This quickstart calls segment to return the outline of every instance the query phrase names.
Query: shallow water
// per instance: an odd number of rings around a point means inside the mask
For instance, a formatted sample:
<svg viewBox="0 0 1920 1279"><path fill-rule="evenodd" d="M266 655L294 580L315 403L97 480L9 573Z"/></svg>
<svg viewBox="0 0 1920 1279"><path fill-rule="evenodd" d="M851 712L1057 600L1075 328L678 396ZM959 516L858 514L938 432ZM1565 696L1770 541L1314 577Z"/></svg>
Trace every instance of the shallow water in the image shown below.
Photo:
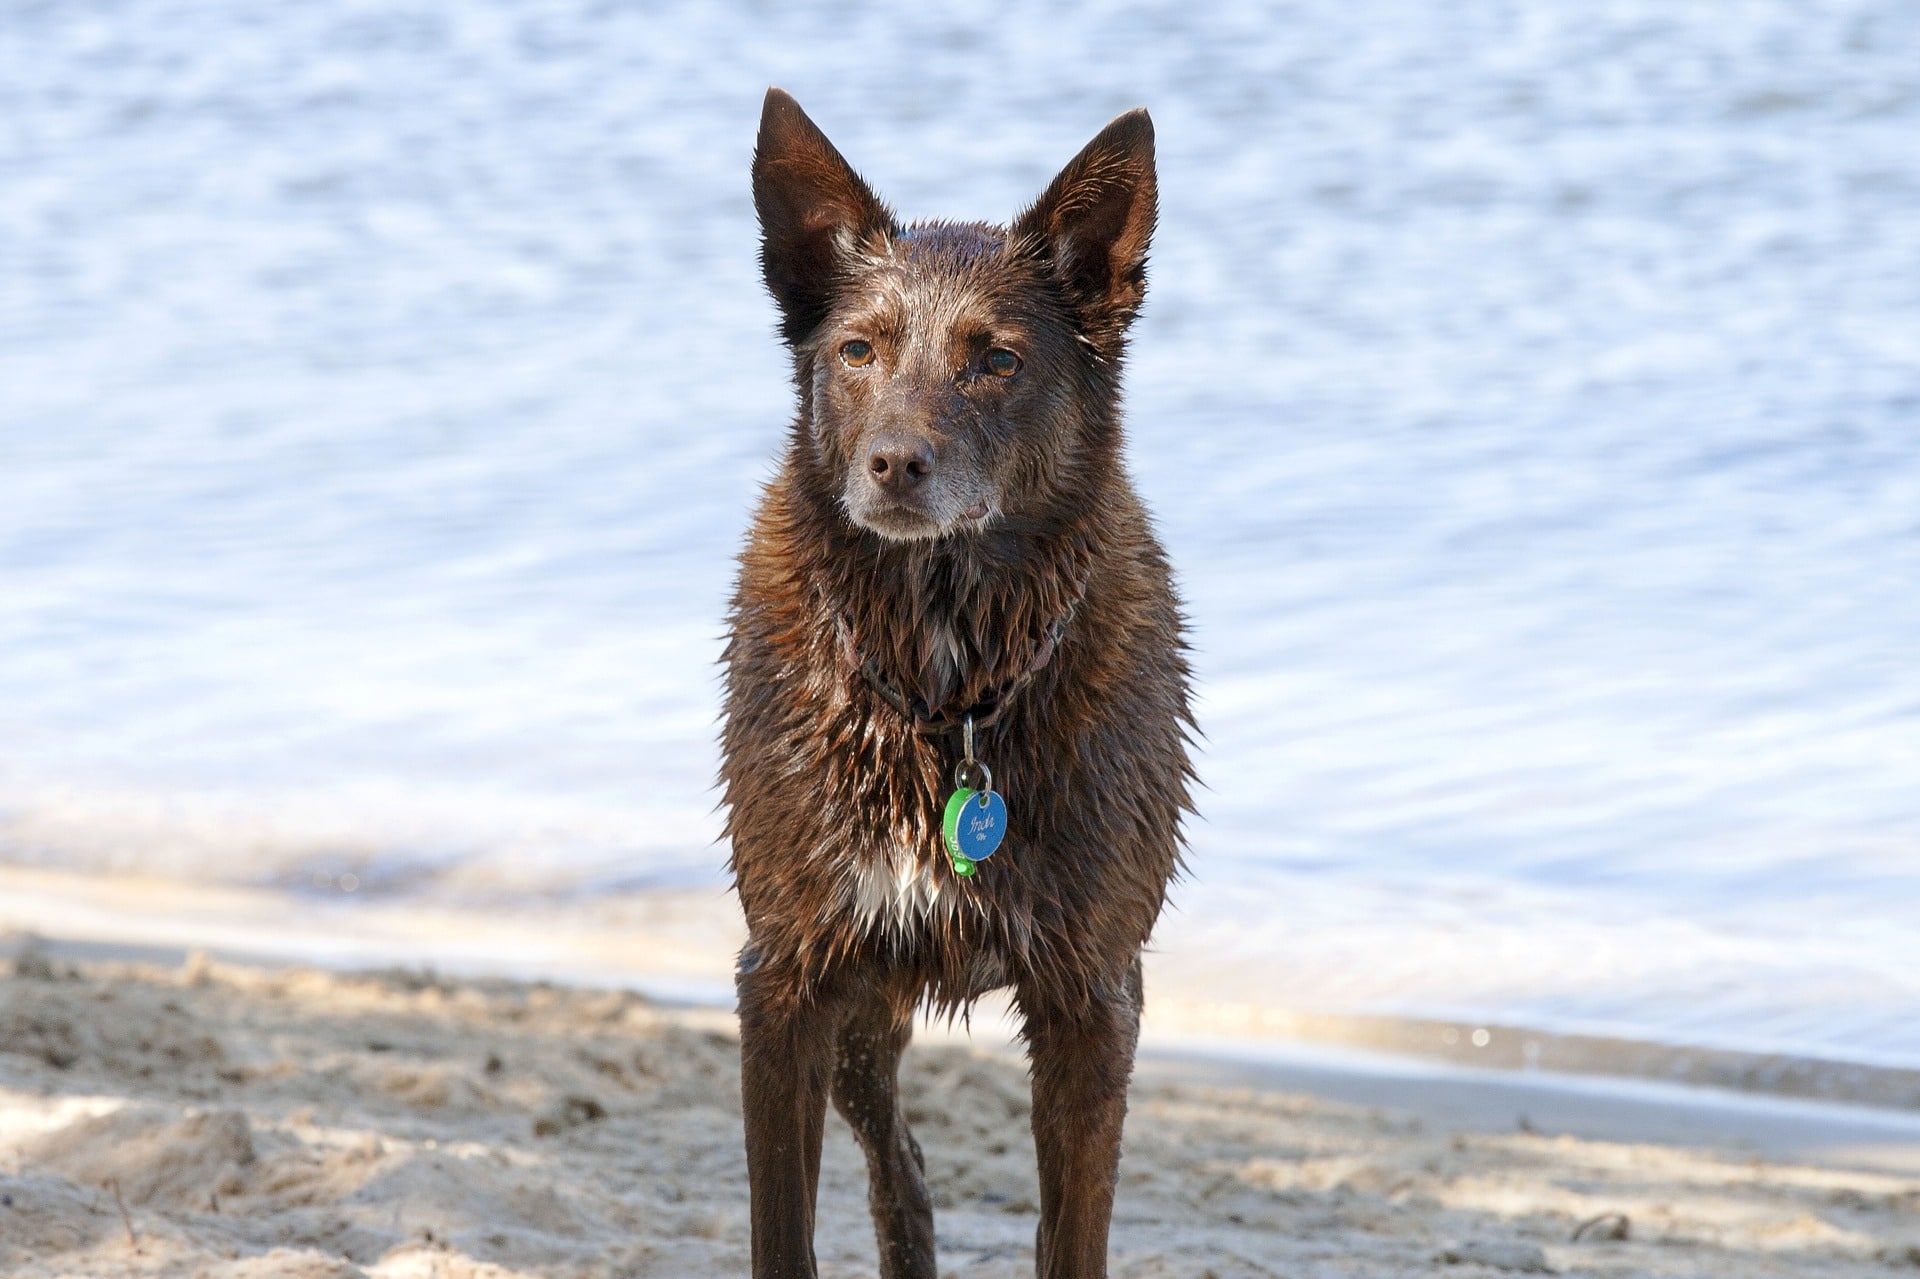
<svg viewBox="0 0 1920 1279"><path fill-rule="evenodd" d="M1904 3L1155 6L1028 9L1016 25L930 10L848 28L838 7L341 4L158 3L14 6L0 55L0 857L340 890L499 900L715 880L714 666L730 557L791 407L757 274L745 169L765 84L787 86L903 213L1005 217L1114 112L1145 102L1159 127L1164 216L1130 376L1131 459L1179 567L1195 629L1207 789L1172 944L1214 946L1262 996L1920 1063L1920 187L1920 10Z"/></svg>

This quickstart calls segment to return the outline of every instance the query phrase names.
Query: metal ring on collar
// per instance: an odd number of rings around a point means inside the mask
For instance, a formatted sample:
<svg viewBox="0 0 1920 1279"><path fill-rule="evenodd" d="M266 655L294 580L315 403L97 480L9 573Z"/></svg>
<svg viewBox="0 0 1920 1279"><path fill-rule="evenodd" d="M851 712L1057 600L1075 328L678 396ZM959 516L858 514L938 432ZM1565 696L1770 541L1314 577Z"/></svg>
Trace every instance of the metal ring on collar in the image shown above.
<svg viewBox="0 0 1920 1279"><path fill-rule="evenodd" d="M982 793L990 793L994 787L991 769L983 762L977 759L961 760L956 767L954 777L956 788L973 790ZM968 778L978 777L977 784Z"/></svg>

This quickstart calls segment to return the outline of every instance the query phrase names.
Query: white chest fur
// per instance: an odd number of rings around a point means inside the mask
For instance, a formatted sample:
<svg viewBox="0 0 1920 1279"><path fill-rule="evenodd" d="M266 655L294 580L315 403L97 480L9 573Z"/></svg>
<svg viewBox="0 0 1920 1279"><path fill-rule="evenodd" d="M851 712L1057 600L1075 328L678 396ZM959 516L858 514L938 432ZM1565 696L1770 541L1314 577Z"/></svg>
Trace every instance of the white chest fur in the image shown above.
<svg viewBox="0 0 1920 1279"><path fill-rule="evenodd" d="M961 906L959 887L942 881L944 868L926 865L896 848L880 854L856 859L849 866L842 892L848 910L862 932L877 932L903 938L919 933L934 917L951 915Z"/></svg>

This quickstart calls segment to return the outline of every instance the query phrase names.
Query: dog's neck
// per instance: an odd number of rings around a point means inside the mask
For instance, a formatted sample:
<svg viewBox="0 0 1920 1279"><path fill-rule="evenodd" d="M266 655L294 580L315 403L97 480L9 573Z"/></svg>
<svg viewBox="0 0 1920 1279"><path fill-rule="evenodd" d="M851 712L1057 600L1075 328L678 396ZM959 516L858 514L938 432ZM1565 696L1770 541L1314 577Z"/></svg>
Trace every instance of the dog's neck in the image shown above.
<svg viewBox="0 0 1920 1279"><path fill-rule="evenodd" d="M1094 553L1086 536L1032 537L990 530L917 543L890 543L862 530L849 529L831 553L831 566L825 577L828 604L870 683L893 690L915 718L950 716L965 708L994 702L1049 660L1065 625L1086 593Z"/></svg>
<svg viewBox="0 0 1920 1279"><path fill-rule="evenodd" d="M997 692L1024 680L1051 658L1063 627L1087 594L1102 540L1098 521L1076 527L1006 519L990 527L922 541L891 541L851 523L840 507L822 504L818 509L789 509L788 540L807 570L792 579L815 584L834 648L850 655L867 682L896 691L901 702L938 714L992 701ZM789 485L789 499L807 489Z"/></svg>
<svg viewBox="0 0 1920 1279"><path fill-rule="evenodd" d="M978 681L968 679L969 655L954 628L946 627L921 674L930 675L936 685L954 690L947 703L929 702L924 695L896 681L878 659L864 652L856 636L855 626L844 612L835 610L832 618L843 662L863 679L870 689L920 733L947 734L965 727L987 728L998 722L1023 690L1054 659L1086 591L1084 580L1062 613L1054 618L1023 663L1014 656L1010 669L1001 668L998 678L981 688Z"/></svg>

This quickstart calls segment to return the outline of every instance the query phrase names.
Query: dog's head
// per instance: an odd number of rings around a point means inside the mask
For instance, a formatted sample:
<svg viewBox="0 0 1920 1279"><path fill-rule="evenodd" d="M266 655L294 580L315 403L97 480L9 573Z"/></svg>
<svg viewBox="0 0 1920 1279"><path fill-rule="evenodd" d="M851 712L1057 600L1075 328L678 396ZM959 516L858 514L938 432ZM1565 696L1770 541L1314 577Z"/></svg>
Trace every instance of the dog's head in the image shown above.
<svg viewBox="0 0 1920 1279"><path fill-rule="evenodd" d="M783 314L783 335L795 351L804 416L818 460L835 476L841 503L855 524L892 540L935 538L998 521L1049 524L1118 448L1114 416L1124 335L1144 296L1146 254L1157 210L1152 124L1144 109L1121 115L1100 132L1010 227L936 222L901 226L790 96L775 88L767 94L753 164L753 191L762 230L764 277Z"/></svg>

